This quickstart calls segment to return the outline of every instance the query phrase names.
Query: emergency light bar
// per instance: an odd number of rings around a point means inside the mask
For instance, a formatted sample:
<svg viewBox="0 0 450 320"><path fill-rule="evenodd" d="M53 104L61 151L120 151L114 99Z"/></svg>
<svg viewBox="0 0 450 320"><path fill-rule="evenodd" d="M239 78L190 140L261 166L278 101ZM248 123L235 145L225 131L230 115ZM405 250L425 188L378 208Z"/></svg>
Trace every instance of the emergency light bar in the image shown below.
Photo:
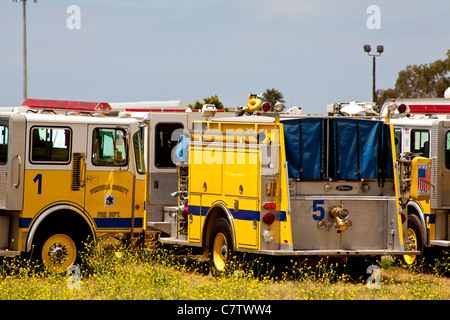
<svg viewBox="0 0 450 320"><path fill-rule="evenodd" d="M86 102L76 101L54 100L30 99L26 99L22 104L22 106L27 107L33 109L58 110L72 111L89 112L109 112L113 109L111 107L108 103L102 102Z"/></svg>
<svg viewBox="0 0 450 320"><path fill-rule="evenodd" d="M380 114L384 115L389 112L391 115L395 112L396 113L405 115L410 114L415 114L446 115L450 114L450 98L415 98L413 99L392 99L385 102L381 108Z"/></svg>
<svg viewBox="0 0 450 320"><path fill-rule="evenodd" d="M408 105L409 109L411 113L426 113L437 114L441 113L446 114L450 113L450 105L444 105L430 104L428 105Z"/></svg>

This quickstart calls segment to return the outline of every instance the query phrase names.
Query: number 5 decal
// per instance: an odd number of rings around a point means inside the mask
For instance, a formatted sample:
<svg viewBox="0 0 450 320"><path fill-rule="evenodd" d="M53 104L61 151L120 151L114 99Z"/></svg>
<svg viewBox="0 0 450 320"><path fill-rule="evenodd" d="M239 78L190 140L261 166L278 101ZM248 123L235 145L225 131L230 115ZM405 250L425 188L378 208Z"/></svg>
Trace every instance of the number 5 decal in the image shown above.
<svg viewBox="0 0 450 320"><path fill-rule="evenodd" d="M313 215L313 219L317 221L323 220L325 217L325 210L322 206L324 205L324 200L313 200L313 212L319 212L314 214Z"/></svg>

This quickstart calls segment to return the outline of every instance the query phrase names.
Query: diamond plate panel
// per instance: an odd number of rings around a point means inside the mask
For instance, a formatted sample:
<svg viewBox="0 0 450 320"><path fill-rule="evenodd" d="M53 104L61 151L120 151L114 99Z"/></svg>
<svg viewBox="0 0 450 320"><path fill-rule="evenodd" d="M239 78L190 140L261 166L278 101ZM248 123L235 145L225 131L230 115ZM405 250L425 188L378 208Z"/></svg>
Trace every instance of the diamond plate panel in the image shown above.
<svg viewBox="0 0 450 320"><path fill-rule="evenodd" d="M315 199L311 197L300 199L297 196L292 202L292 214L291 212L293 244L295 250L320 250L331 249L358 250L381 249L391 249L399 247L398 225L395 206L395 199L384 197L349 197L345 198L339 197L328 197L320 199ZM342 205L349 210L348 219L352 222L352 226L345 231L338 233L333 219L329 213L330 207ZM315 214L316 218L322 209L325 213L324 217L325 225L322 229L318 226L318 220L313 219Z"/></svg>

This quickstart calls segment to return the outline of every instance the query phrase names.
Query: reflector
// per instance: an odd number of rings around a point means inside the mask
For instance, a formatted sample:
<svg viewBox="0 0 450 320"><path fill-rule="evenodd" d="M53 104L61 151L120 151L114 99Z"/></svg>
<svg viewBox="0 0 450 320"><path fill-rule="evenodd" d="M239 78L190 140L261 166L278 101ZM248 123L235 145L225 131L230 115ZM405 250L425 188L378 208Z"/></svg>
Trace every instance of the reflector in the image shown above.
<svg viewBox="0 0 450 320"><path fill-rule="evenodd" d="M263 204L263 208L267 210L276 210L276 203L270 203L268 202Z"/></svg>
<svg viewBox="0 0 450 320"><path fill-rule="evenodd" d="M275 217L273 213L270 212L266 213L263 217L263 221L266 225L270 225L275 221Z"/></svg>

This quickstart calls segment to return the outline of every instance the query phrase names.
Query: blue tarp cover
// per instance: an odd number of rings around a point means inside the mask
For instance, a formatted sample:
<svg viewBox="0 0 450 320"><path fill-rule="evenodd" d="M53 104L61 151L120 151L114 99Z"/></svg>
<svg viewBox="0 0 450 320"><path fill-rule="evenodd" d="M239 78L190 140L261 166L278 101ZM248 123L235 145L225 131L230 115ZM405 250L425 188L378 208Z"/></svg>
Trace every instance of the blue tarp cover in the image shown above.
<svg viewBox="0 0 450 320"><path fill-rule="evenodd" d="M299 179L319 179L332 178L337 180L372 179L389 178L393 176L392 167L392 156L390 147L389 130L388 126L379 121L344 118L333 119L317 118L284 120L283 123L289 176ZM324 176L328 170L328 177Z"/></svg>
<svg viewBox="0 0 450 320"><path fill-rule="evenodd" d="M292 120L283 121L286 151L286 157L288 161L288 168L289 176L301 179L319 179L323 178L324 164L324 119L310 118L312 119Z"/></svg>

